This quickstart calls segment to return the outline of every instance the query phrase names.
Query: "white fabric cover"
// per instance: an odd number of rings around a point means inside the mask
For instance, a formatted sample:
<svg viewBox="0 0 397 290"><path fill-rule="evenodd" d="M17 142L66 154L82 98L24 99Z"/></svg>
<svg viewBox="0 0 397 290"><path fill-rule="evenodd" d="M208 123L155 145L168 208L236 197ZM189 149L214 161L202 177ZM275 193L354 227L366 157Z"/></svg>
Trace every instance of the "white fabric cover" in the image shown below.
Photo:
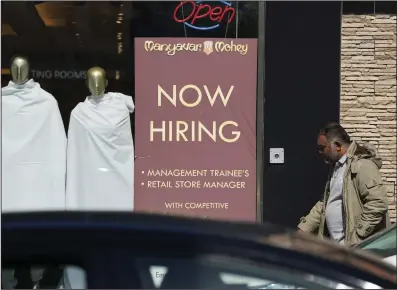
<svg viewBox="0 0 397 290"><path fill-rule="evenodd" d="M132 98L120 93L108 93L101 97L87 97L85 101L78 104L73 110L71 114L68 132L67 169L66 201L68 210L98 210L103 211L122 210L132 211L134 198L133 194L134 178L134 147L131 130L130 115L134 110L134 104Z"/></svg>
<svg viewBox="0 0 397 290"><path fill-rule="evenodd" d="M65 210L65 185L66 163L66 149L67 143L64 125L59 110L57 102L53 96L41 88L39 84L30 80L23 85L19 85L9 82L8 86L2 88L2 126L1 131L2 141L2 210L6 212L29 211Z"/></svg>

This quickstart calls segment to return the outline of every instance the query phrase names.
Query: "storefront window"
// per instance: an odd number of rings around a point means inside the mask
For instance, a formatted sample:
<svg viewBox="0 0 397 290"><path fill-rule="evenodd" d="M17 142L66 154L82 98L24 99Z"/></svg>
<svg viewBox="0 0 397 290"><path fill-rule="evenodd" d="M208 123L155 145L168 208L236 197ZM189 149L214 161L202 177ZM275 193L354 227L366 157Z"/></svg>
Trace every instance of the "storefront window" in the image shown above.
<svg viewBox="0 0 397 290"><path fill-rule="evenodd" d="M9 199L1 204L11 210L90 210L137 211L185 215L223 219L256 221L256 141L258 2L194 1L168 2L74 1L2 2L2 122L3 158L3 179L3 192ZM8 84L12 75L15 82L15 64L10 68L11 59L17 55L27 56L31 80ZM172 195L199 189L198 199L182 200ZM168 202L156 197L156 206L146 203L149 193L167 197ZM246 206L224 194L228 188L241 194L236 195ZM207 161L201 157L215 155L224 163ZM28 67L24 58L18 58L20 69ZM241 158L233 163L228 161L236 154ZM219 197L217 201L207 198L205 194ZM234 208L229 210L229 202L234 204ZM164 193L162 189L175 188ZM160 161L151 165L147 161ZM201 158L189 160L195 155ZM197 160L206 162L196 165Z"/></svg>

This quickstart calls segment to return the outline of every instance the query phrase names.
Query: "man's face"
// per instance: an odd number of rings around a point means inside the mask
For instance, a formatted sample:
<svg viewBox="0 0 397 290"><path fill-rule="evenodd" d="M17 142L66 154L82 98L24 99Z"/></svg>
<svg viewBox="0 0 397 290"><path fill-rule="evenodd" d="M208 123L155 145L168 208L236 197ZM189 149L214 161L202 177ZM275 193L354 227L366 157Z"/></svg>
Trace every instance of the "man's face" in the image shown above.
<svg viewBox="0 0 397 290"><path fill-rule="evenodd" d="M320 135L317 140L317 144L319 153L322 158L323 158L325 163L328 164L335 164L339 159L339 155L340 147L336 144L332 143L327 140L326 136L322 135Z"/></svg>

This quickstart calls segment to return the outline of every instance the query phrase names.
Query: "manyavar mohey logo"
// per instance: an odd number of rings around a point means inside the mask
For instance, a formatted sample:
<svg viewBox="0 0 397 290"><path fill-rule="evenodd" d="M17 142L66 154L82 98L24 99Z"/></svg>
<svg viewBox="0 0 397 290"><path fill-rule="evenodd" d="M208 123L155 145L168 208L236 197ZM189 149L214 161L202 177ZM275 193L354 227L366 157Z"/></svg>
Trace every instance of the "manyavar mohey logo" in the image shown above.
<svg viewBox="0 0 397 290"><path fill-rule="evenodd" d="M218 28L222 22L231 23L235 17L236 11L232 6L231 2L221 1L183 1L176 6L173 15L174 20L179 23L183 23L184 25L197 30L210 30ZM200 2L208 2L212 4L204 4Z"/></svg>
<svg viewBox="0 0 397 290"><path fill-rule="evenodd" d="M145 51L150 52L164 52L168 55L172 56L179 52L203 52L207 55L211 54L215 51L218 53L238 53L243 56L247 54L248 50L248 43L235 43L234 39L228 40L224 40L220 41L207 40L202 43L199 43L186 41L174 43L167 43L159 42L152 40L148 40L144 42L144 47Z"/></svg>

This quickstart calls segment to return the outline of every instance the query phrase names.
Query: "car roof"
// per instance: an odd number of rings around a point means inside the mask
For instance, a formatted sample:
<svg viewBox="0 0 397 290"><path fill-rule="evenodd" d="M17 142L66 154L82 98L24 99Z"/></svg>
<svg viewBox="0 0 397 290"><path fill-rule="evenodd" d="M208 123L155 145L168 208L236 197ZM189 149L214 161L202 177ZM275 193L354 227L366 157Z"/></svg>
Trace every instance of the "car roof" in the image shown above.
<svg viewBox="0 0 397 290"><path fill-rule="evenodd" d="M320 240L313 235L303 233L267 223L261 224L206 220L197 218L179 217L167 215L124 212L46 212L2 213L2 230L31 230L40 229L44 230L59 229L71 230L78 229L124 230L129 231L139 230L169 233L175 233L205 237L221 237L236 241L249 241L258 245L263 245L314 256L338 263L347 263L363 270L373 272L375 268L390 271L391 267L372 254L344 247L330 241ZM390 280L390 276L386 275L386 279Z"/></svg>

